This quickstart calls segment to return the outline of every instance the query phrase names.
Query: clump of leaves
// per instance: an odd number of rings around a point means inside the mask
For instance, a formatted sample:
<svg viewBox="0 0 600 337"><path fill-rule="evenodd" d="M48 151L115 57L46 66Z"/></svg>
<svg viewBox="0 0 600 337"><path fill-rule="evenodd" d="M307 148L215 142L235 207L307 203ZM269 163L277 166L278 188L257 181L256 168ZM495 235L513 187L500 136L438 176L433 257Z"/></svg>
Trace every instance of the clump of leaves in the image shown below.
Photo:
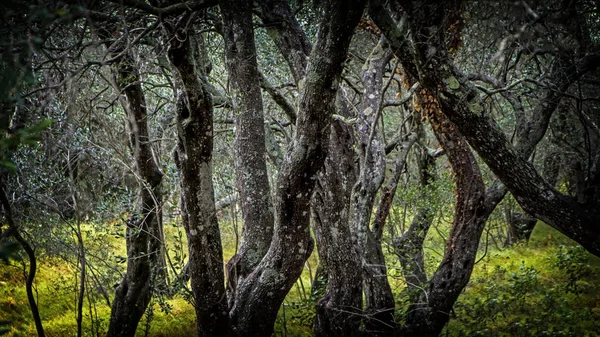
<svg viewBox="0 0 600 337"><path fill-rule="evenodd" d="M565 290L578 295L581 291L581 287L578 283L578 281L591 274L591 267L588 263L588 256L583 247L579 246L566 247L561 245L556 253L553 254L554 266L564 273L566 279Z"/></svg>

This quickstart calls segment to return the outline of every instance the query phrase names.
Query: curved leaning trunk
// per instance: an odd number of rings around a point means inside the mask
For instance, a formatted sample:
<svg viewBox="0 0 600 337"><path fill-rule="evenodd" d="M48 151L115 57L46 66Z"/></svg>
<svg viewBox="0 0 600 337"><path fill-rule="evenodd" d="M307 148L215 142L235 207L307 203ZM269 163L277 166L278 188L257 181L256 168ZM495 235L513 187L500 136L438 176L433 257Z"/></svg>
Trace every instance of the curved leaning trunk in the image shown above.
<svg viewBox="0 0 600 337"><path fill-rule="evenodd" d="M29 261L29 269L26 275L26 292L28 301L32 314L38 337L45 337L42 321L34 293L34 289L33 282L34 282L37 270L37 259L34 251L30 244L21 235L12 215L12 210L4 189L4 177L0 174L0 204L4 210L4 218L8 224L9 228L6 232L16 240L22 247L25 251ZM3 234L1 238L5 238Z"/></svg>
<svg viewBox="0 0 600 337"><path fill-rule="evenodd" d="M419 97L425 108L436 137L446 153L455 174L456 196L455 215L452 228L446 246L444 256L439 266L417 301L412 303L407 314L406 323L401 329L402 333L408 336L438 336L449 319L449 314L460 293L468 283L474 264L481 235L488 215L482 212L484 206L485 188L478 164L468 145L455 125L451 123L443 113L430 90L423 89Z"/></svg>

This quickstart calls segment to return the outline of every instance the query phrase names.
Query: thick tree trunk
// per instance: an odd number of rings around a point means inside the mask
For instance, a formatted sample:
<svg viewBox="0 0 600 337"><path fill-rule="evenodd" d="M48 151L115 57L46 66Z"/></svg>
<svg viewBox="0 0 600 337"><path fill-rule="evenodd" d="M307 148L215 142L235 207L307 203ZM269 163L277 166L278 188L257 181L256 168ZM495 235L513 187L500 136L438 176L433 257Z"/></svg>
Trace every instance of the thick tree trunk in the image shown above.
<svg viewBox="0 0 600 337"><path fill-rule="evenodd" d="M351 129L345 124L339 121L332 122L329 150L323 169L319 172L316 186L312 201L313 217L313 224L320 261L324 268L327 282L324 295L317 301L314 331L316 336L336 336L343 337L358 336L362 310L362 274L356 271L361 270L360 259L351 239L348 214L351 191L356 179L353 148L354 140Z"/></svg>
<svg viewBox="0 0 600 337"><path fill-rule="evenodd" d="M268 336L272 334L274 322L280 306L287 293L301 274L304 264L312 249L312 240L309 233L310 201L314 186L316 173L321 169L326 155L329 138L330 119L334 109L334 104L340 76L353 30L361 16L364 4L362 1L332 1L327 2L324 18L319 30L316 46L311 56L301 91L295 135L279 173L274 201L275 219L275 232L268 252L253 272L238 285L237 301L231 312L235 333L240 336Z"/></svg>
<svg viewBox="0 0 600 337"><path fill-rule="evenodd" d="M137 326L151 299L156 275L161 267L156 263L159 259L161 243L160 238L149 234L160 232L158 216L161 203L160 183L162 179L162 173L155 160L149 138L146 104L135 62L131 55L128 51L115 65L117 86L121 90L120 97L121 104L126 112L129 124L131 149L136 162L136 174L139 178L140 195L137 207L131 218L127 220L126 240L127 248L127 272L117 289L112 305L111 316L107 336L134 336ZM159 251L152 251L152 246Z"/></svg>
<svg viewBox="0 0 600 337"><path fill-rule="evenodd" d="M193 35L192 31L188 29L187 34L182 41L175 39L169 50L169 58L177 75L179 84L177 107L178 144L176 152L176 164L180 173L182 219L188 241L190 276L197 320L197 328L198 336L227 336L229 331L226 296L224 282L223 259L220 234L215 208L214 192L212 179L213 121L212 101L206 85L206 78L197 74L204 74L206 60L202 58L205 54L203 37ZM194 48L200 47L200 58L194 58Z"/></svg>
<svg viewBox="0 0 600 337"><path fill-rule="evenodd" d="M237 254L228 263L227 268L229 305L233 306L237 284L250 274L268 250L273 232L273 219L271 195L267 171L264 120L262 96L256 54L252 21L252 3L247 1L221 1L220 6L223 22L223 33L225 41L228 70L232 88L233 107L235 111L235 161L237 188L239 192L243 221L242 242Z"/></svg>
<svg viewBox="0 0 600 337"><path fill-rule="evenodd" d="M537 173L533 166L520 156L510 144L503 133L495 123L477 109L473 109L474 103L481 107L474 98L471 102L463 100L473 91L457 74L446 73L446 78L460 85L454 89L445 87L443 105L447 107L444 111L456 124L463 133L473 147L496 175L506 186L524 210L533 216L545 222L582 245L592 253L600 257L600 230L597 225L600 221L600 213L595 204L585 205L580 203L576 200L557 191ZM568 72L578 71L574 69L564 69Z"/></svg>
<svg viewBox="0 0 600 337"><path fill-rule="evenodd" d="M568 88L572 80L572 74L568 74L564 70L567 64L570 64L569 57L562 56L553 66L549 78L550 85L544 91L541 97L530 113L531 117L526 119L526 112L520 101L506 91L503 95L511 104L515 110L516 118L514 146L515 151L525 160L529 160L535 149L546 133L552 116L559 105L563 94ZM502 183L500 179L496 179L486 190L485 211L491 214L504 197L508 191L507 187ZM507 219L509 227L515 225L520 227L509 228L509 235L513 234L506 243L511 244L520 237L527 238L526 231L532 232L537 220L531 219L523 222ZM470 78L476 80L482 80L496 87L503 87L503 84L481 75L471 75ZM555 186L556 174L549 172L545 172L546 179L551 186Z"/></svg>

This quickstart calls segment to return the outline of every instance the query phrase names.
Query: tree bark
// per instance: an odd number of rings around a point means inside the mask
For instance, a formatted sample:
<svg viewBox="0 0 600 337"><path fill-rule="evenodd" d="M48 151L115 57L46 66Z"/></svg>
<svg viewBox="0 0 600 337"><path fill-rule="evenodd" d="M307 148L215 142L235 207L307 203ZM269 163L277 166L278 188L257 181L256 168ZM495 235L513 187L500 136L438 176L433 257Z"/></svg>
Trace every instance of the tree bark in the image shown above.
<svg viewBox="0 0 600 337"><path fill-rule="evenodd" d="M26 274L26 285L25 283L27 298L32 314L38 337L44 337L45 335L42 322L37 303L35 299L33 288L33 282L34 282L37 270L37 259L34 251L28 241L23 238L15 221L12 215L12 209L4 190L4 186L0 186L0 202L4 210L4 217L9 226L10 235L14 237L17 242L22 246L29 260L29 270ZM4 185L3 181L0 182Z"/></svg>
<svg viewBox="0 0 600 337"><path fill-rule="evenodd" d="M308 61L308 56L311 52L311 46L306 35L297 20L295 20L288 1L274 0L263 0L257 2L260 8L258 15L265 26L269 35L281 52L287 63L297 84L301 83L306 74L306 68Z"/></svg>
<svg viewBox="0 0 600 337"><path fill-rule="evenodd" d="M445 112L456 124L474 148L490 168L506 186L524 210L533 216L545 222L580 244L594 255L600 256L600 231L596 224L600 222L600 213L594 204L589 205L581 204L571 197L564 195L557 191L537 173L533 166L519 155L516 150L512 147L499 127L484 114L475 112L471 109L474 103L464 100L473 89L464 81L456 80L460 85L457 89L446 88L444 92L445 99L442 104L446 106ZM446 78L461 78L456 74L446 73ZM565 69L566 72L576 72L578 69Z"/></svg>
<svg viewBox="0 0 600 337"><path fill-rule="evenodd" d="M394 298L387 277L387 271L381 246L381 238L371 231L371 215L373 211L375 198L384 180L386 167L385 143L377 124L381 113L381 105L383 93L383 73L393 53L380 41L367 60L362 76L362 80L365 92L357 117L356 130L358 141L360 171L358 180L353 188L351 204L351 228L356 239L363 263L365 303L365 330L369 333L375 335L388 335L392 333L395 327L394 314Z"/></svg>
<svg viewBox="0 0 600 337"><path fill-rule="evenodd" d="M334 120L331 127L330 146L323 168L318 174L317 184L311 205L313 212L313 225L319 254L320 264L324 267L327 282L324 295L317 301L314 331L316 336L358 336L362 310L362 275L356 271L361 270L360 259L351 239L351 235L348 212L352 187L356 180L353 145L354 139L351 128L342 122Z"/></svg>
<svg viewBox="0 0 600 337"><path fill-rule="evenodd" d="M188 30L182 40L174 39L169 49L169 58L179 82L177 109L178 142L175 157L180 176L182 219L188 241L189 267L197 321L197 336L229 336L229 331L226 296L224 282L223 259L220 234L215 208L214 190L212 179L213 120L212 101L206 83L206 78L195 74L206 75L204 71L205 59L194 59L194 49L197 45L200 49L200 58L205 55L203 36L194 36L192 30Z"/></svg>
<svg viewBox="0 0 600 337"><path fill-rule="evenodd" d="M340 76L354 28L358 22L364 6L362 1L332 1L327 2L323 21L320 27L316 45L309 62L304 82L301 88L296 132L278 175L274 201L275 225L274 235L268 252L253 272L238 285L238 298L231 312L235 333L240 336L268 336L272 334L274 322L280 306L287 293L301 274L304 264L312 249L312 240L309 233L310 201L314 187L315 175L322 167L327 151L330 123Z"/></svg>
<svg viewBox="0 0 600 337"><path fill-rule="evenodd" d="M161 232L158 228L160 223L158 216L161 205L160 185L162 178L162 173L155 160L149 137L146 104L138 72L130 50L115 65L117 86L120 91L119 98L126 113L129 124L130 140L131 147L135 161L140 193L138 203L132 216L127 220L126 240L128 260L126 274L116 290L115 298L112 304L110 321L107 336L134 336L137 326L151 299L156 275L160 273L159 268L164 267L157 264L160 257L162 243L160 238L150 234Z"/></svg>
<svg viewBox="0 0 600 337"><path fill-rule="evenodd" d="M403 334L410 336L438 336L449 319L449 314L460 293L466 285L470 277L474 264L481 235L487 219L487 214L481 214L484 206L485 187L477 162L467 143L458 130L445 116L437 104L437 100L428 89L423 89L418 96L431 124L437 139L442 146L450 162L455 174L456 196L455 215L451 231L446 245L444 257L425 290L418 301L411 305L407 314L406 323L401 329Z"/></svg>
<svg viewBox="0 0 600 337"><path fill-rule="evenodd" d="M220 1L220 8L223 20L223 32L226 48L227 63L229 76L232 87L233 107L235 111L235 159L236 179L242 211L243 225L242 242L237 254L227 263L229 307L234 305L236 285L250 274L268 250L273 232L273 223L272 202L266 163L266 153L264 119L262 96L256 54L252 21L252 2L243 1Z"/></svg>
<svg viewBox="0 0 600 337"><path fill-rule="evenodd" d="M448 30L439 26L442 22L451 22L443 16L460 13L460 1L441 2L427 1L417 5L408 3L404 6L412 26L412 36L420 40L415 41L413 55L398 55L403 63L409 64L418 71L422 85L439 93L440 104L444 112L456 126L494 173L514 196L523 209L531 215L545 222L580 244L593 254L600 256L600 231L596 225L600 220L600 212L596 201L589 204L582 204L571 197L562 194L549 185L509 142L505 134L486 113L475 89L467 79L455 69L444 47L445 43L443 34ZM411 45L403 35L398 33L398 29L377 0L371 0L371 11L379 18L376 22L395 47L395 51L406 44ZM562 72L567 76L566 83L570 83L600 64L600 52L587 53L572 65L562 63ZM437 45L435 49L425 50L433 44ZM425 30L430 29L430 34Z"/></svg>

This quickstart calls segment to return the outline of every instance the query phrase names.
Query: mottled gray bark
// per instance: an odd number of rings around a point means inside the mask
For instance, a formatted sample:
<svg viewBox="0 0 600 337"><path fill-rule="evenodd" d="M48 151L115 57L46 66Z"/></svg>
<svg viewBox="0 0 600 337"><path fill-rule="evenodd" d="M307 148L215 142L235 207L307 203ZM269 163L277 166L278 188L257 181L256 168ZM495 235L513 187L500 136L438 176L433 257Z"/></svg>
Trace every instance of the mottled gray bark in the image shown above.
<svg viewBox="0 0 600 337"><path fill-rule="evenodd" d="M322 166L327 152L329 137L330 120L334 110L334 104L340 76L353 30L361 16L364 4L362 1L329 1L326 5L324 18L319 30L316 46L311 56L306 73L306 77L300 93L296 132L278 175L274 200L275 220L275 232L268 252L253 272L238 285L237 302L230 312L236 334L240 336L268 336L272 334L274 321L280 306L287 293L301 274L304 264L312 249L312 240L309 233L310 203L315 181L315 176Z"/></svg>
<svg viewBox="0 0 600 337"><path fill-rule="evenodd" d="M360 172L357 182L353 188L351 204L351 228L361 255L364 282L365 306L365 328L369 334L378 335L389 335L395 327L394 314L394 298L387 277L387 270L383 256L380 237L371 231L371 219L375 198L385 178L386 164L385 143L381 132L378 126L378 122L381 112L382 97L384 93L383 80L383 74L392 54L390 50L384 46L384 42L380 41L367 60L362 75L363 86L365 90L357 118L356 129L359 157Z"/></svg>
<svg viewBox="0 0 600 337"><path fill-rule="evenodd" d="M398 139L398 143L394 146L397 150L397 156L394 161L394 165L385 185L381 190L380 194L380 198L373 221L372 230L377 240L381 240L387 219L391 210L393 202L401 175L405 171L407 163L407 157L410 150L417 140L417 134L412 132Z"/></svg>
<svg viewBox="0 0 600 337"><path fill-rule="evenodd" d="M197 321L197 336L227 336L229 332L227 305L224 282L223 259L220 234L215 208L214 192L212 178L213 126L212 101L206 85L206 74L197 77L195 67L201 67L206 62L203 36L194 36L190 30L180 39L174 39L169 49L169 58L177 78L178 85L177 114L178 140L175 160L180 177L182 220L188 241L189 267ZM196 45L200 48L200 58L193 58Z"/></svg>
<svg viewBox="0 0 600 337"><path fill-rule="evenodd" d="M111 316L107 336L134 336L137 326L151 299L156 278L164 264L159 266L163 243L159 234L163 232L159 227L161 223L158 218L160 214L161 200L160 184L162 179L162 173L155 160L149 137L146 104L138 71L130 51L126 51L115 65L116 81L117 89L120 90L119 99L127 115L130 135L130 145L135 161L135 173L138 179L140 193L136 209L127 221L126 237L127 255L127 270L123 279L117 288L111 310ZM119 53L115 49L111 53Z"/></svg>
<svg viewBox="0 0 600 337"><path fill-rule="evenodd" d="M237 284L250 274L268 250L273 232L273 219L271 195L267 171L263 106L252 22L252 3L247 1L227 1L219 2L223 21L223 32L226 48L226 56L228 72L231 85L231 94L235 116L235 158L236 180L243 220L242 239L238 252L227 264L227 287L230 307L234 306Z"/></svg>

